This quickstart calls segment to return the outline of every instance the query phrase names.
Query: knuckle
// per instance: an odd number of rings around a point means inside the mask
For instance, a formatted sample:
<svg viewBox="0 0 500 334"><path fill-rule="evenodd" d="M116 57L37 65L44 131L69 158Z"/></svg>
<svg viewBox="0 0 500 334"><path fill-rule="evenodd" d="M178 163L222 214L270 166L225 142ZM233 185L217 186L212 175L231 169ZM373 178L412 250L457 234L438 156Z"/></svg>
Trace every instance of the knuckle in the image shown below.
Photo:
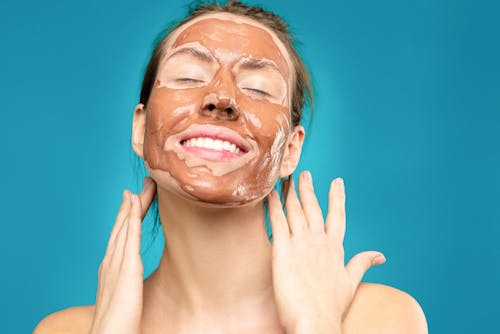
<svg viewBox="0 0 500 334"><path fill-rule="evenodd" d="M346 197L344 193L337 193L333 196L335 196L336 200L342 202L344 201Z"/></svg>
<svg viewBox="0 0 500 334"><path fill-rule="evenodd" d="M102 277L103 273L104 275L105 269L107 266L107 264L103 261L102 261L99 266L98 271L98 277Z"/></svg>
<svg viewBox="0 0 500 334"><path fill-rule="evenodd" d="M347 216L346 215L344 210L340 210L336 213L336 217L339 219L343 219Z"/></svg>
<svg viewBox="0 0 500 334"><path fill-rule="evenodd" d="M343 258L345 257L345 254L344 247L341 246L337 248L339 249L337 250L340 256Z"/></svg>

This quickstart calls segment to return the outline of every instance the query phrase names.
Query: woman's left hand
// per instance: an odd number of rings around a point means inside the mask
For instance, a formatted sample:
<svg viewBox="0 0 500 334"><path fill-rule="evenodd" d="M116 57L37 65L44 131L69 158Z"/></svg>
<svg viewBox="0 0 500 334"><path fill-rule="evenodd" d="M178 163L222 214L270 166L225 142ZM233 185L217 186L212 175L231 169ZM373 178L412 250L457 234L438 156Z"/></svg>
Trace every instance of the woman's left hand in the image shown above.
<svg viewBox="0 0 500 334"><path fill-rule="evenodd" d="M329 194L329 211L325 222L313 188L311 174L303 171L299 178L300 203L292 181L285 203L287 215L285 216L277 191L273 190L268 198L270 219L273 233L273 262L272 267L274 292L280 320L288 333L298 334L305 333L340 333L344 316L350 305L361 280L366 271L371 267L385 262L385 258L380 252L372 251L358 253L344 267L344 255L343 242L345 231L345 193L342 178L337 178L331 184Z"/></svg>

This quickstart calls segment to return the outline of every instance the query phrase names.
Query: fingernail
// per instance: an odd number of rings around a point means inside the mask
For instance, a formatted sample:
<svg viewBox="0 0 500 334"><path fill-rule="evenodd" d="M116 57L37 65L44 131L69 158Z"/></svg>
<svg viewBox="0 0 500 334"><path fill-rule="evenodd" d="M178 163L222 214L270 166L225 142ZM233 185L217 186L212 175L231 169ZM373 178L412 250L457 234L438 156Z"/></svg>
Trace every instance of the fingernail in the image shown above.
<svg viewBox="0 0 500 334"><path fill-rule="evenodd" d="M130 200L132 204L135 202L135 196L133 194L130 196Z"/></svg>
<svg viewBox="0 0 500 334"><path fill-rule="evenodd" d="M124 190L122 194L122 200L124 201L128 200L128 191L126 190Z"/></svg>
<svg viewBox="0 0 500 334"><path fill-rule="evenodd" d="M151 183L151 182L150 178L146 177L145 177L143 181L143 189L145 189L149 187Z"/></svg>
<svg viewBox="0 0 500 334"><path fill-rule="evenodd" d="M344 184L343 179L339 177L335 181L335 185L338 190L343 190Z"/></svg>
<svg viewBox="0 0 500 334"><path fill-rule="evenodd" d="M382 254L375 256L372 260L372 265L375 266L382 264L386 262L386 259L384 255Z"/></svg>

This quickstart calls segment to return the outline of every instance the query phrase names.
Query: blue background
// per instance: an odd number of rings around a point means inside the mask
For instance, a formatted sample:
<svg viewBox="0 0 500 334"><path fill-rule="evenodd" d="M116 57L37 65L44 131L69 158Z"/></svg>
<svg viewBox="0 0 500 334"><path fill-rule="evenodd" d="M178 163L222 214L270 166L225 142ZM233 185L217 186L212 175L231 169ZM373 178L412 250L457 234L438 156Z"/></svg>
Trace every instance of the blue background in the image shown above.
<svg viewBox="0 0 500 334"><path fill-rule="evenodd" d="M499 316L500 250L499 160L500 128L500 4L494 1L268 1L264 6L282 15L291 25L301 43L300 51L312 71L316 90L316 112L299 170L310 169L325 213L329 180L341 175L345 180L347 197L346 259L363 250L380 250L387 256L387 264L368 270L363 281L387 284L410 293L424 309L431 333L500 333ZM4 0L0 6L1 51L0 56L0 90L2 105L0 132L2 146L1 181L1 301L2 333L29 333L46 314L68 307L95 303L98 270L124 187L137 191L141 175L130 146L131 116L139 94L141 80L155 37L168 23L186 14L185 1L48 1ZM160 237L143 256L147 275L155 268L162 245ZM145 223L144 247L150 243L152 219Z"/></svg>

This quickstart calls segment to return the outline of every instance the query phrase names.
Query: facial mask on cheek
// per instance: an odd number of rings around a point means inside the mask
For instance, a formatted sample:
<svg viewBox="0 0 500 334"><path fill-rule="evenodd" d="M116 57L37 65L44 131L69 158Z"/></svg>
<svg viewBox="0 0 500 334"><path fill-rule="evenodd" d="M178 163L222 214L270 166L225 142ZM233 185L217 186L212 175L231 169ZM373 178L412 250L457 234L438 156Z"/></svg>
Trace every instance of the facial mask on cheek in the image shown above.
<svg viewBox="0 0 500 334"><path fill-rule="evenodd" d="M190 73L191 67L181 67L163 72L169 79L167 83L157 82L151 94L144 147L145 164L158 186L187 199L195 200L210 206L238 206L262 199L269 193L276 183L290 130L288 90L290 80L288 59L283 58L285 51L277 38L265 30L252 24L222 20L209 19L194 24L173 36L166 49L167 59L183 48L199 48L190 51L188 60L197 66ZM220 117L228 106L215 107L222 98L230 100L238 115L230 118ZM259 70L256 65L271 61L277 69L270 71ZM241 68L233 67L239 60L253 58L254 62L240 62ZM203 108L209 101L212 105L209 112ZM268 78L275 78L271 87ZM284 88L287 93L282 98Z"/></svg>
<svg viewBox="0 0 500 334"><path fill-rule="evenodd" d="M289 120L281 114L276 115L276 121L279 125L274 138L272 145L265 155L260 169L259 174L263 176L262 182L265 188L264 192L267 193L273 188L279 176L280 168L285 150L285 146L288 138L287 134L289 133Z"/></svg>
<svg viewBox="0 0 500 334"><path fill-rule="evenodd" d="M145 142L145 154L146 166L158 185L180 196L215 206L239 206L263 198L271 191L277 179L289 128L289 122L282 110L262 110L259 114L242 112L245 123L219 120L207 124L207 119L200 119L196 110L200 105L180 106L169 112L157 106L157 111L152 104ZM227 161L211 161L189 153L181 143L183 137L192 132L217 129L224 126L228 131L234 131L243 135L249 148L248 152L240 158ZM250 101L255 108L256 101ZM239 108L246 108L243 103ZM165 111L161 115L154 114ZM257 138L252 139L251 133Z"/></svg>

